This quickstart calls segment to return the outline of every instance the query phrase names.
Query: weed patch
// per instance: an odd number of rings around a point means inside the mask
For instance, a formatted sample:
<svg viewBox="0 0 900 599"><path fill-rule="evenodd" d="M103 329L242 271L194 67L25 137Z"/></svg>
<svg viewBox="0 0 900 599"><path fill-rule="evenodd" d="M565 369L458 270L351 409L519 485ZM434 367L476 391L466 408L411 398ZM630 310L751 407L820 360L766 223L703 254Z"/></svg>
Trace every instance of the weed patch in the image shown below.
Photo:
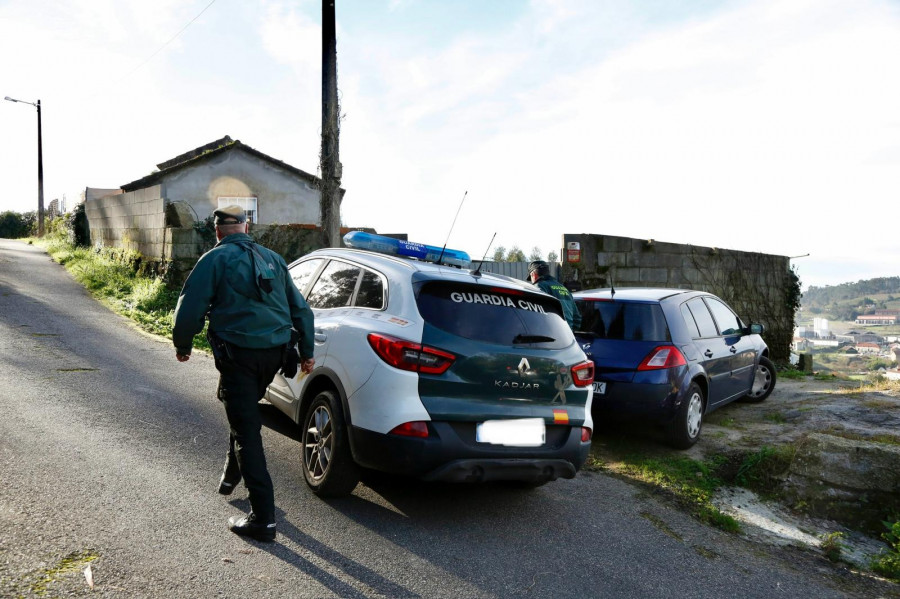
<svg viewBox="0 0 900 599"><path fill-rule="evenodd" d="M626 446L614 448L615 456L593 457L590 463L597 465L604 470L659 489L685 508L698 519L726 531L735 532L741 530L738 522L715 507L711 500L715 491L722 485L722 481L716 476L716 470L727 460L723 457L715 456L702 462L681 456L650 456L633 453Z"/></svg>
<svg viewBox="0 0 900 599"><path fill-rule="evenodd" d="M900 582L900 520L891 523L889 522L883 522L888 529L888 531L882 534L882 538L889 543L890 549L872 559L871 568L877 573L896 582Z"/></svg>
<svg viewBox="0 0 900 599"><path fill-rule="evenodd" d="M79 572L89 564L99 558L100 556L90 551L84 551L80 552L74 552L65 557L52 567L42 570L38 575L38 580L31 585L31 591L36 595L41 597L48 595L50 585L58 579L66 575Z"/></svg>

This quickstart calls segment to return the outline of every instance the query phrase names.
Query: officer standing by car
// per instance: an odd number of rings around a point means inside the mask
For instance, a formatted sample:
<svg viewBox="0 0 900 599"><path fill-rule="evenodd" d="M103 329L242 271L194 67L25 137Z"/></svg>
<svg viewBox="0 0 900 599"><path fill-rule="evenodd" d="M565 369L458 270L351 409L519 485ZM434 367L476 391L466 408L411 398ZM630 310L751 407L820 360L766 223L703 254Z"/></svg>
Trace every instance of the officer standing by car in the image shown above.
<svg viewBox="0 0 900 599"><path fill-rule="evenodd" d="M250 515L229 518L228 526L235 533L266 542L273 541L276 535L273 486L266 465L261 436L261 418L257 404L280 368L290 377L295 376L298 363L302 372L309 373L313 367L313 314L294 284L280 255L253 242L244 210L237 205L214 211L217 245L200 258L184 285L175 310L173 340L179 363L189 360L194 336L202 330L205 319L209 318L208 337L220 375L217 394L224 405L230 428L230 445L219 487L220 494L230 494L242 477L248 490L251 509Z"/></svg>
<svg viewBox="0 0 900 599"><path fill-rule="evenodd" d="M581 324L581 315L569 290L560 282L550 275L549 263L538 260L529 263L529 280L544 292L558 299L562 304L565 320L573 331L578 329Z"/></svg>

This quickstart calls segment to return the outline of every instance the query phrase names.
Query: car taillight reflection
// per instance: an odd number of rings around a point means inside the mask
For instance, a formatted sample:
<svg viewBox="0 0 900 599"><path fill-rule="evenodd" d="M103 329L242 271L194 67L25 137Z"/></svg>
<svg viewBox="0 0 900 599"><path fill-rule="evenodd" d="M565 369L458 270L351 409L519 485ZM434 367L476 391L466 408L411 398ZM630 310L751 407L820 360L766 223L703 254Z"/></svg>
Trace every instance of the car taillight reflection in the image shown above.
<svg viewBox="0 0 900 599"><path fill-rule="evenodd" d="M679 349L674 346L659 346L653 350L646 356L638 367L638 371L665 369L686 365L686 359Z"/></svg>
<svg viewBox="0 0 900 599"><path fill-rule="evenodd" d="M573 381L576 387L585 387L591 385L594 379L594 364L590 361L586 361L572 367L571 370Z"/></svg>
<svg viewBox="0 0 900 599"><path fill-rule="evenodd" d="M455 360L455 355L437 349L390 336L371 332L367 337L369 343L378 356L387 363L396 368L409 371L430 374L442 374L448 370Z"/></svg>

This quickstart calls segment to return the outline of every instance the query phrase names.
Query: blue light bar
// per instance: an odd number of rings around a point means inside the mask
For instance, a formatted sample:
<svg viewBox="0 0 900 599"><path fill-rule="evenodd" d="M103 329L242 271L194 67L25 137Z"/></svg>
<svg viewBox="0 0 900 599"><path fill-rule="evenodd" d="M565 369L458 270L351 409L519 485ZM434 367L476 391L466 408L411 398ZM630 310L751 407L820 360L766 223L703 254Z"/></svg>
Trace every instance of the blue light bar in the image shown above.
<svg viewBox="0 0 900 599"><path fill-rule="evenodd" d="M360 231L353 231L346 234L343 238L344 244L348 247L369 250L392 255L410 257L430 262L437 263L440 257L441 264L457 266L463 268L469 268L471 263L469 255L464 251L448 249L443 250L439 247L431 246L392 238Z"/></svg>

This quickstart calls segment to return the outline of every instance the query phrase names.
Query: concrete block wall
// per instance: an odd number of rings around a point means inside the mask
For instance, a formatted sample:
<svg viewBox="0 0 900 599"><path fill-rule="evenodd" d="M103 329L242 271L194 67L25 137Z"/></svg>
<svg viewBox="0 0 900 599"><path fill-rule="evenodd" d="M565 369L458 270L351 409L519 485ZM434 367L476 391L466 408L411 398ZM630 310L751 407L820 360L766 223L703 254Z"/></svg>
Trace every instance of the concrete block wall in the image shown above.
<svg viewBox="0 0 900 599"><path fill-rule="evenodd" d="M85 212L89 223L92 245L101 245L111 247L119 247L133 250L152 260L159 260L163 258L166 238L163 191L161 184L144 189L85 200Z"/></svg>
<svg viewBox="0 0 900 599"><path fill-rule="evenodd" d="M579 262L569 262L568 252L564 252L561 281L577 280L582 289L601 287L653 287L703 290L715 294L730 304L744 321L763 323L766 328L765 337L773 359L780 362L788 360L794 325L794 314L787 299L795 282L788 257L750 252L596 234L565 234L563 248L568 248L570 242L579 242L581 251Z"/></svg>

